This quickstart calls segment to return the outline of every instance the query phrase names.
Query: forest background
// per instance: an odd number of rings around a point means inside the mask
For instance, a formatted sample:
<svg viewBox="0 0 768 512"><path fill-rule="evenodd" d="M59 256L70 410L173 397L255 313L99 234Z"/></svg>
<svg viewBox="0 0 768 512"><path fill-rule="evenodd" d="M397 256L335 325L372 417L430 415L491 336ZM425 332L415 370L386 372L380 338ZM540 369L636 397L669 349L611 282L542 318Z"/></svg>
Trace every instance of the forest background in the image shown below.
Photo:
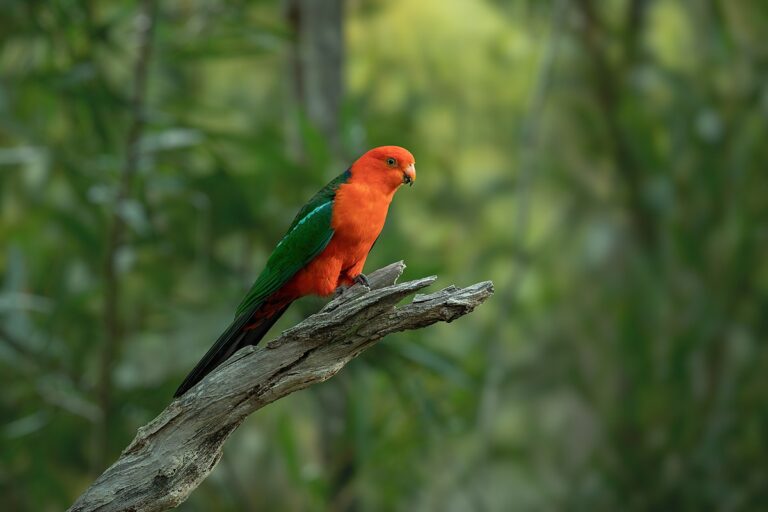
<svg viewBox="0 0 768 512"><path fill-rule="evenodd" d="M0 460L0 502L7 511L63 510L169 400L180 381L229 321L239 301L304 200L368 148L386 143L407 146L417 158L418 182L398 194L366 270L404 259L407 279L437 273L443 286L493 279L497 293L485 306L454 323L390 337L328 382L282 400L253 415L229 442L220 465L180 509L185 511L526 510L758 510L768 508L768 66L768 3L760 0L327 0L246 1L242 0L3 0L0 21ZM287 328L318 309L324 301L310 298L293 307L276 328Z"/></svg>

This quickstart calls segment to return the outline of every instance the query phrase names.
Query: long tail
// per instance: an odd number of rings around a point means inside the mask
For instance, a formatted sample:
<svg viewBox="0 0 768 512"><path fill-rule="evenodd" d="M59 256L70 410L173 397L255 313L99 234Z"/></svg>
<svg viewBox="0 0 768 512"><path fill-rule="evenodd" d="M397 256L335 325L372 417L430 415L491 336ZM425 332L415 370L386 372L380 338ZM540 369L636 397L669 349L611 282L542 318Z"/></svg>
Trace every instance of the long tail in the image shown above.
<svg viewBox="0 0 768 512"><path fill-rule="evenodd" d="M212 371L242 347L249 345L257 345L273 325L285 312L292 302L289 302L275 309L273 305L267 312L267 304L263 305L255 312L244 314L237 318L233 322L188 375L176 391L173 397L180 397ZM254 321L254 316L259 319Z"/></svg>

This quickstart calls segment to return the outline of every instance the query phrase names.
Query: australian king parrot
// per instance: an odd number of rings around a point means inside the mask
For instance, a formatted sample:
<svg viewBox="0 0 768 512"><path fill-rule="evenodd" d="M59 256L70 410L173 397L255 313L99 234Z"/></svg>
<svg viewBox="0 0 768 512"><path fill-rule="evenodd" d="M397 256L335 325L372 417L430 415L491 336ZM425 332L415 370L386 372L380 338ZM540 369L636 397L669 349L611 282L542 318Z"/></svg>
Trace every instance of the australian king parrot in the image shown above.
<svg viewBox="0 0 768 512"><path fill-rule="evenodd" d="M382 146L368 151L352 164L350 168L332 180L318 192L302 207L268 259L266 265L236 310L234 319L178 388L174 396L181 396L242 347L258 343L294 300L307 295L328 296L341 286L348 286L358 282L368 284L362 271L368 254L382 230L393 195L402 184L413 184L415 177L415 163L413 155L406 149L395 146Z"/></svg>

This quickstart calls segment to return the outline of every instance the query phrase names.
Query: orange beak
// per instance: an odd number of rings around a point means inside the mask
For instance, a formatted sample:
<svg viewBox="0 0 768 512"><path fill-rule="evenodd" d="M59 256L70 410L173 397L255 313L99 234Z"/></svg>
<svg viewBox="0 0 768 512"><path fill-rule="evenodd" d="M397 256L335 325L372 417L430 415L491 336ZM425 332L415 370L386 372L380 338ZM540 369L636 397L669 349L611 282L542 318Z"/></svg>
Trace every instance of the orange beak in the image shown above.
<svg viewBox="0 0 768 512"><path fill-rule="evenodd" d="M412 186L416 179L415 164L411 163L405 168L403 176L403 183Z"/></svg>

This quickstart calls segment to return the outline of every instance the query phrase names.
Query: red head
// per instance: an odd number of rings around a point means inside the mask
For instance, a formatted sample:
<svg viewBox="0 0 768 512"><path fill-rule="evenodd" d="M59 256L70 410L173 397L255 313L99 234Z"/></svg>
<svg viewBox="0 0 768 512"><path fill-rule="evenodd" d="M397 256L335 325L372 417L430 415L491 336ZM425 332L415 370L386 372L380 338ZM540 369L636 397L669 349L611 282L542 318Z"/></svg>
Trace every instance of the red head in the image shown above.
<svg viewBox="0 0 768 512"><path fill-rule="evenodd" d="M370 150L358 159L351 167L352 181L359 181L382 188L385 193L393 193L401 185L405 183L412 185L416 178L414 157L408 150L397 146L382 146Z"/></svg>

